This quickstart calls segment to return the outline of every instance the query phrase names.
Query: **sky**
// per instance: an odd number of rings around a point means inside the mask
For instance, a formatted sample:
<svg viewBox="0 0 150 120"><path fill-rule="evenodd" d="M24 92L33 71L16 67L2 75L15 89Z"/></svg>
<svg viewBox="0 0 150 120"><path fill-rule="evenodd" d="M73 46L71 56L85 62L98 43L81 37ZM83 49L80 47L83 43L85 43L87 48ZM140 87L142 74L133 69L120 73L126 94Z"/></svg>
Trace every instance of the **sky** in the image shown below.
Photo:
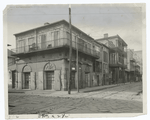
<svg viewBox="0 0 150 120"><path fill-rule="evenodd" d="M72 4L71 7L71 20L73 25L77 27L81 30L95 39L102 38L105 33L108 33L109 36L117 35L117 34L128 44L128 48L133 49L136 51L138 50L142 50L142 32L146 29L145 20L145 13L143 9L140 4L77 4L79 5ZM7 36L7 40L10 45L11 43L10 49L15 48L15 37L13 34L21 32L37 27L44 25L45 22L53 23L54 22L64 19L69 22L69 11L68 9L69 5L65 4L66 5L58 4L56 5L41 5L13 6L7 6L3 14L3 18L4 27L6 27Z"/></svg>

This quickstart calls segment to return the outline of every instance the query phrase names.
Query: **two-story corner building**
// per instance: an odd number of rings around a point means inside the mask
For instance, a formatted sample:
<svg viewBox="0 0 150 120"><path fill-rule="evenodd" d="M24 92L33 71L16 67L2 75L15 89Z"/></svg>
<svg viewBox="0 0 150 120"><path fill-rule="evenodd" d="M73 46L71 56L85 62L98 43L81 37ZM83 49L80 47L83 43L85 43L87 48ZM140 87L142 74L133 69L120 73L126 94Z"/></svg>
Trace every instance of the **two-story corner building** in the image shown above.
<svg viewBox="0 0 150 120"><path fill-rule="evenodd" d="M66 20L62 20L51 24L47 23L40 27L28 30L20 33L14 34L16 38L16 47L17 48L13 49L14 53L13 56L17 56L19 59L16 64L16 74L15 85L17 89L38 89L45 90L49 89L58 90L67 90L68 79L69 71L68 72L69 64L69 48L70 44L69 24ZM79 67L79 88L91 87L93 85L92 81L94 72L93 69L94 65L93 62L99 58L99 53L94 47L94 39L83 32L76 27L72 25L72 45L73 49L72 54L72 77L71 75L72 83L71 87L73 90L77 86L76 61L76 53L78 49L79 63L78 61Z"/></svg>
<svg viewBox="0 0 150 120"><path fill-rule="evenodd" d="M8 59L7 64L8 62L7 66L8 64L8 88L10 89L15 88L15 77L16 63L16 59L18 59L14 56L12 56L13 52L11 50L7 49L7 53Z"/></svg>
<svg viewBox="0 0 150 120"><path fill-rule="evenodd" d="M127 49L127 70L129 70L129 73L127 75L127 80L128 82L132 82L135 81L135 62L136 62L133 56L134 52L134 50L132 49Z"/></svg>
<svg viewBox="0 0 150 120"><path fill-rule="evenodd" d="M109 83L109 48L105 45L96 41L95 42L95 48L98 52L99 50L99 59L96 59L95 62L95 71L94 69L95 73L95 77L94 80L96 81L95 84L96 85L108 85Z"/></svg>
<svg viewBox="0 0 150 120"><path fill-rule="evenodd" d="M127 67L127 44L125 42L119 35L113 36L108 37L108 34L104 34L104 38L99 39L95 40L97 41L104 44L113 50L111 50L111 55L109 56L113 56L112 58L113 60L112 59L109 65L110 69L110 70L112 73L112 81L114 81L114 83L120 83L125 82L125 70Z"/></svg>

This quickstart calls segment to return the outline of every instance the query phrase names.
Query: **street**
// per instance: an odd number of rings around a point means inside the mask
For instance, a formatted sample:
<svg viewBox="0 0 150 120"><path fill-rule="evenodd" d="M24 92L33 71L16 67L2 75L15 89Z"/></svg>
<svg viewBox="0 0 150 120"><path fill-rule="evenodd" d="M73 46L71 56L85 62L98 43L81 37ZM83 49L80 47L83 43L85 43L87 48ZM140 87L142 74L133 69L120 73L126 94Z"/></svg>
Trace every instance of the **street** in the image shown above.
<svg viewBox="0 0 150 120"><path fill-rule="evenodd" d="M64 113L68 114L75 113L142 113L143 109L142 96L142 82L137 82L133 83L128 83L119 85L114 87L101 90L97 91L93 91L89 92L81 93L74 92L70 95L67 94L67 91L52 91L52 93L46 94L33 95L28 93L29 94L21 93L9 93L9 114L38 114L42 112L46 113L47 114L57 114Z"/></svg>

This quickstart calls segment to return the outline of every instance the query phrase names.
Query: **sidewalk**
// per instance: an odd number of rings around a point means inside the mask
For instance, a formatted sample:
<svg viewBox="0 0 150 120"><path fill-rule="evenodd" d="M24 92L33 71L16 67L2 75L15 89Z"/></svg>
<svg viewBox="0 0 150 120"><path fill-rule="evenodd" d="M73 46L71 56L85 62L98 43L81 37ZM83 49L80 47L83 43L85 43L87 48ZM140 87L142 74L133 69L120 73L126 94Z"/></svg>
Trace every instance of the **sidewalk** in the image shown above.
<svg viewBox="0 0 150 120"><path fill-rule="evenodd" d="M68 93L68 91L62 91L48 90L18 90L12 89L7 92L12 93L24 93L28 95L35 95L46 96L50 96L48 95L53 96L58 96L67 95ZM112 84L114 85L108 85L100 86L90 87L82 89L79 89L79 93L84 93L97 91L110 88L119 86L116 84ZM71 89L71 94L77 94L77 89L73 89L72 91ZM120 84L118 85L124 85L124 83ZM126 84L128 84L127 82Z"/></svg>
<svg viewBox="0 0 150 120"><path fill-rule="evenodd" d="M8 93L25 93L27 91L33 91L31 90L22 90L14 89L10 89L9 88Z"/></svg>
<svg viewBox="0 0 150 120"><path fill-rule="evenodd" d="M114 85L109 85L99 86L91 87L78 90L81 92L79 93L83 93L90 92L97 91L109 88L116 87L118 85L116 84L112 84Z"/></svg>
<svg viewBox="0 0 150 120"><path fill-rule="evenodd" d="M31 91L26 91L25 94L29 95L33 95L48 96L56 96L54 97L58 96L56 97L62 96L60 97L67 96L68 96L68 91L61 91L47 90L33 90ZM97 91L105 89L115 87L119 85L114 84L116 85L112 85L98 86L92 87L81 89L79 89L79 93L77 93L77 89L75 89L71 90L71 95L77 95L77 94L90 92Z"/></svg>

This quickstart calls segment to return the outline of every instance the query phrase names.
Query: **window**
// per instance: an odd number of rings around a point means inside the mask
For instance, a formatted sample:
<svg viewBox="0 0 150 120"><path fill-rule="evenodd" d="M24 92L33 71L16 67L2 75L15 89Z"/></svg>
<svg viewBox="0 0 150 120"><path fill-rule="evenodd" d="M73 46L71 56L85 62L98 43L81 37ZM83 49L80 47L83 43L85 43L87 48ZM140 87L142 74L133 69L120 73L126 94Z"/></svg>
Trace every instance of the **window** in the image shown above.
<svg viewBox="0 0 150 120"><path fill-rule="evenodd" d="M78 39L78 49L83 50L84 49L83 45L84 47L84 41L82 39Z"/></svg>
<svg viewBox="0 0 150 120"><path fill-rule="evenodd" d="M76 36L72 34L72 41L75 42L76 42Z"/></svg>
<svg viewBox="0 0 150 120"><path fill-rule="evenodd" d="M59 31L55 31L54 34L54 46L58 46L59 44L58 40L59 42Z"/></svg>
<svg viewBox="0 0 150 120"><path fill-rule="evenodd" d="M93 72L95 72L95 61L93 61Z"/></svg>
<svg viewBox="0 0 150 120"><path fill-rule="evenodd" d="M100 63L100 72L102 72L102 63Z"/></svg>
<svg viewBox="0 0 150 120"><path fill-rule="evenodd" d="M18 49L17 49L19 53L22 52L24 52L24 40L20 40L19 42L18 40Z"/></svg>
<svg viewBox="0 0 150 120"><path fill-rule="evenodd" d="M44 35L40 35L38 38L38 45L39 49L43 49L46 48L46 34L42 34Z"/></svg>
<svg viewBox="0 0 150 120"><path fill-rule="evenodd" d="M87 43L88 52L92 53L91 52L91 44L89 43Z"/></svg>
<svg viewBox="0 0 150 120"><path fill-rule="evenodd" d="M33 45L31 44L35 43L34 37L30 38L28 40L28 45Z"/></svg>
<svg viewBox="0 0 150 120"><path fill-rule="evenodd" d="M70 33L68 32L66 32L67 40L70 40Z"/></svg>
<svg viewBox="0 0 150 120"><path fill-rule="evenodd" d="M123 71L119 70L119 78L122 78L122 72Z"/></svg>
<svg viewBox="0 0 150 120"><path fill-rule="evenodd" d="M103 58L104 62L108 62L108 53L105 51L103 51Z"/></svg>
<svg viewBox="0 0 150 120"><path fill-rule="evenodd" d="M55 32L51 32L51 34L52 46L56 46L55 47L59 45L59 42L61 45L59 38L60 40L60 35L59 31L53 31ZM54 43L54 44L53 45L53 43Z"/></svg>
<svg viewBox="0 0 150 120"><path fill-rule="evenodd" d="M103 73L105 70L105 63L103 63Z"/></svg>
<svg viewBox="0 0 150 120"><path fill-rule="evenodd" d="M72 45L75 49L76 47L76 37L73 33L72 35Z"/></svg>
<svg viewBox="0 0 150 120"><path fill-rule="evenodd" d="M99 63L97 60L96 63L96 72L101 72L101 64L103 63Z"/></svg>

